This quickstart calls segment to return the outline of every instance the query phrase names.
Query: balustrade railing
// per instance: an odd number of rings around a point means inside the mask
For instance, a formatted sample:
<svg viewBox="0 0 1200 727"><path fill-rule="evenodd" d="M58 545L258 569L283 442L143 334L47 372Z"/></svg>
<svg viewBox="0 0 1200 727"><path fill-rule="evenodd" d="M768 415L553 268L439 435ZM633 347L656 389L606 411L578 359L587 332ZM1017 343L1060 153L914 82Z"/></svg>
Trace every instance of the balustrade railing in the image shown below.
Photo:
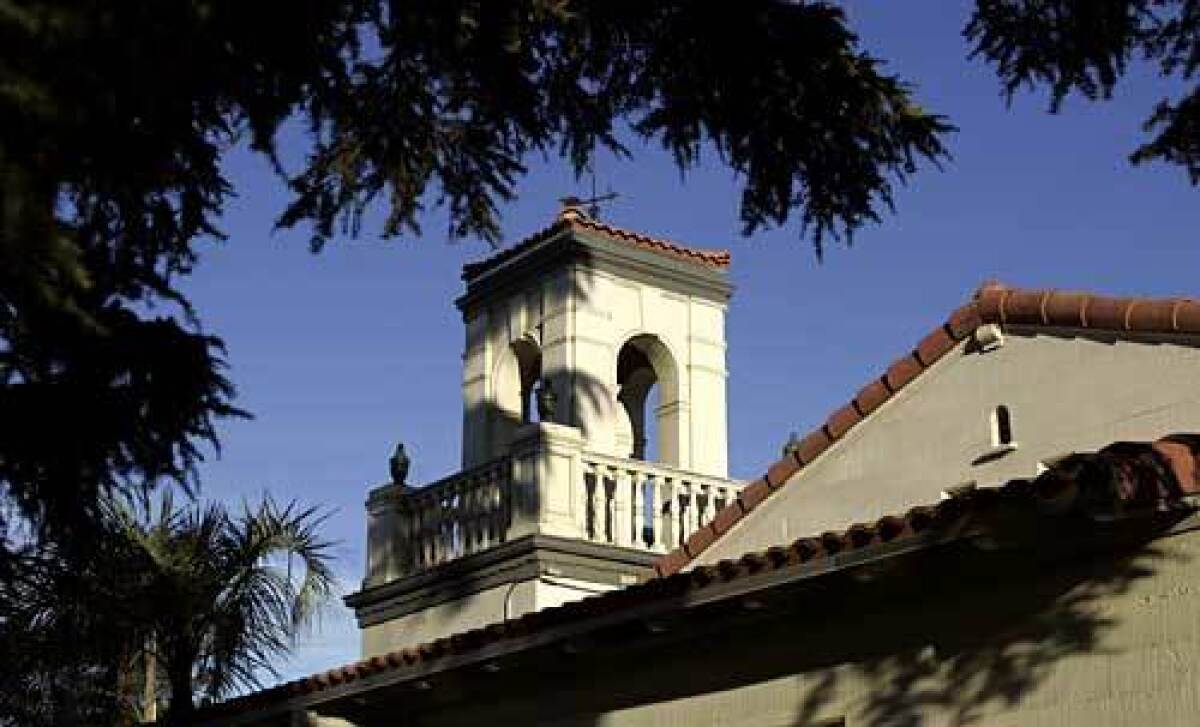
<svg viewBox="0 0 1200 727"><path fill-rule="evenodd" d="M706 476L657 464L585 452L582 455L585 503L582 530L586 538L593 541L663 553L681 545L690 534L710 521L717 511L734 500L743 485L741 482Z"/></svg>
<svg viewBox="0 0 1200 727"><path fill-rule="evenodd" d="M502 458L417 489L391 485L378 489L368 502L370 525L367 583L380 584L491 548L512 539L535 532L660 553L679 547L690 534L711 520L717 511L734 500L744 483L694 473L662 465L567 448L551 453L543 450ZM563 466L553 469L541 466L556 456Z"/></svg>
<svg viewBox="0 0 1200 727"><path fill-rule="evenodd" d="M505 540L511 517L510 499L512 474L512 459L502 458L468 471L457 474L421 488L406 491L397 496L391 512L388 537L397 562L393 568L404 574L418 571L489 548Z"/></svg>

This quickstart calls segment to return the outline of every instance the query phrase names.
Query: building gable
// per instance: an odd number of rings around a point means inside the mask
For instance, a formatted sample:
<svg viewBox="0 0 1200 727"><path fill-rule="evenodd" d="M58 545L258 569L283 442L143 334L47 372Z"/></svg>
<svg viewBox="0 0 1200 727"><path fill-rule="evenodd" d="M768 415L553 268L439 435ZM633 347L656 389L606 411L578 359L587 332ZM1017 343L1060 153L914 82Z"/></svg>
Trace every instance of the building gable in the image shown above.
<svg viewBox="0 0 1200 727"><path fill-rule="evenodd" d="M726 508L657 564L659 574L671 574L695 561L712 562L751 549L788 541L799 533L841 526L939 495L938 491L973 481L982 487L1008 477L1035 476L1039 463L1069 451L1127 437L1149 438L1200 424L1200 409L1192 397L1179 396L1199 368L1200 303L1186 299L1113 298L1072 292L1021 290L988 283L965 305L854 397ZM988 440L993 416L1001 405L1009 407L1018 447L1005 449ZM1021 418L1028 415L1036 425L1022 443Z"/></svg>

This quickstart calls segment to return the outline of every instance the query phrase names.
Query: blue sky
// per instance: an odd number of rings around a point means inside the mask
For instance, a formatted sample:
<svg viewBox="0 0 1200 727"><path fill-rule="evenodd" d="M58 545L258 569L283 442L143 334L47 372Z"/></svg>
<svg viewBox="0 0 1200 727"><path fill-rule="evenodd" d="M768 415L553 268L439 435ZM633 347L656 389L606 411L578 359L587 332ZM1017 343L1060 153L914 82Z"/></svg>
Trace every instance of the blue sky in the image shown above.
<svg viewBox="0 0 1200 727"><path fill-rule="evenodd" d="M1175 167L1131 167L1125 159L1142 137L1140 124L1155 102L1175 89L1144 69L1136 69L1107 104L1072 100L1059 115L1048 115L1045 95L1021 95L1006 107L991 69L970 59L960 33L969 5L939 1L894 3L858 1L845 3L865 48L889 61L888 69L914 82L921 105L950 117L960 130L947 140L954 158L943 171L925 169L897 195L897 212L857 235L853 248L832 247L820 265L795 225L743 238L738 221L739 182L711 156L685 178L657 148L635 147L634 161L598 160L597 183L622 195L604 214L605 221L694 245L731 248L736 292L728 316L731 473L737 477L755 477L776 456L789 431L810 429L913 344L989 277L1024 286L1087 289L1113 294L1195 295L1200 194ZM403 439L414 459L411 480L425 483L457 469L460 448L462 327L452 301L460 292L459 267L490 253L481 240L447 241L445 213L426 215L423 235L383 241L369 225L358 240L340 239L317 256L309 253L305 231L271 232L286 197L264 162L235 150L225 164L240 194L222 220L230 240L202 251L202 262L186 285L208 330L225 338L240 404L257 418L222 425L223 451L203 467L204 496L234 501L266 492L332 509L326 533L338 541L339 570L352 588L362 572L365 525L362 504L368 489L386 480L388 453ZM505 239L514 242L550 223L560 196L589 191L589 182L576 182L562 161L533 159L517 200L502 209ZM356 659L359 645L349 614L338 605L283 671L289 678Z"/></svg>

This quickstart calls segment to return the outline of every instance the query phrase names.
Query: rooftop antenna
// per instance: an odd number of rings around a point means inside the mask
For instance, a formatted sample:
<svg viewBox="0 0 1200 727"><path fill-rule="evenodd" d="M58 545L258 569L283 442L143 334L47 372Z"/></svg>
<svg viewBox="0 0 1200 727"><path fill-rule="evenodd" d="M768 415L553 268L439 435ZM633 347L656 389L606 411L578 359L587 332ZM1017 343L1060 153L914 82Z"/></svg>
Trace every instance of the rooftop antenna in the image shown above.
<svg viewBox="0 0 1200 727"><path fill-rule="evenodd" d="M589 164L588 170L590 178L591 190L591 196L587 198L582 198L572 195L560 198L560 202L564 208L572 208L585 212L591 219L599 219L602 204L618 199L620 195L612 190L611 185L605 194L601 195L597 194L596 185L596 176L593 165Z"/></svg>

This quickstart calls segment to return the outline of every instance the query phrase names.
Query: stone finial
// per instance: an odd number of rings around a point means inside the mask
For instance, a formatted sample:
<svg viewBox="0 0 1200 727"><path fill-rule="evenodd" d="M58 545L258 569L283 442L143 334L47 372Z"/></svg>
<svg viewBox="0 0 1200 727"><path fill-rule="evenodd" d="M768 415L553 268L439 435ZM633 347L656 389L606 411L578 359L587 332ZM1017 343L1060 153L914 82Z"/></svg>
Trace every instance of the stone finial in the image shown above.
<svg viewBox="0 0 1200 727"><path fill-rule="evenodd" d="M782 456L786 457L794 455L799 450L801 439L798 433L793 430L789 435L788 439L782 448Z"/></svg>
<svg viewBox="0 0 1200 727"><path fill-rule="evenodd" d="M394 485L404 485L408 475L411 461L405 449L404 444L401 442L397 444L393 454L389 460L391 478Z"/></svg>
<svg viewBox="0 0 1200 727"><path fill-rule="evenodd" d="M535 394L535 398L539 420L543 422L550 422L555 419L557 407L557 395L554 390L553 385L547 380L543 378L539 380Z"/></svg>

